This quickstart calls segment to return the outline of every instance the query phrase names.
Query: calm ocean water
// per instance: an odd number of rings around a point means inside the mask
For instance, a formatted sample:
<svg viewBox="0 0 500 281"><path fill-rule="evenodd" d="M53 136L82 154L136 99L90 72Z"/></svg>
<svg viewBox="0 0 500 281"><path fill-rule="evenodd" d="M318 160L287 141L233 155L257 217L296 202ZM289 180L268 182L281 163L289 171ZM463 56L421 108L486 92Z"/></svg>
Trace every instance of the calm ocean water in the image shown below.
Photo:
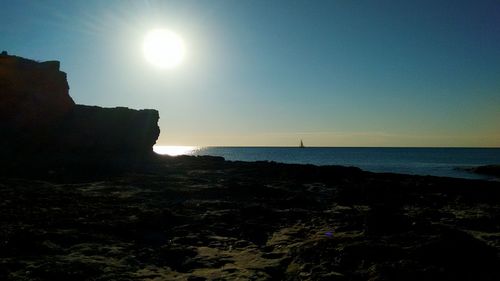
<svg viewBox="0 0 500 281"><path fill-rule="evenodd" d="M324 165L336 165L355 166L367 171L378 172L385 172L409 174L442 176L475 179L493 179L489 177L475 174L459 169L489 164L500 164L500 148L337 148L315 147L300 148L290 147L166 147L156 146L154 151L164 154L177 155L181 154L222 156L227 160L253 161L264 160L289 163Z"/></svg>

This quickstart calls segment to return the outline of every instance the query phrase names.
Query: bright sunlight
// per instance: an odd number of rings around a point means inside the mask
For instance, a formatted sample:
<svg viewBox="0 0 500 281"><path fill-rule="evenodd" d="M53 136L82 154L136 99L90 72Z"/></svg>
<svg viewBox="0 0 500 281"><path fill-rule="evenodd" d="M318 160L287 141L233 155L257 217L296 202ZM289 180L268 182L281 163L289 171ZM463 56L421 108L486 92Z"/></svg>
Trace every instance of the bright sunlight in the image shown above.
<svg viewBox="0 0 500 281"><path fill-rule="evenodd" d="M164 146L156 145L154 146L153 147L153 151L158 154L165 155L175 156L192 154L196 150L199 148L195 146Z"/></svg>
<svg viewBox="0 0 500 281"><path fill-rule="evenodd" d="M184 43L181 37L171 31L164 29L156 29L149 32L145 37L143 43L143 52L145 57L148 62L162 69L171 69L177 66L182 62L186 52Z"/></svg>

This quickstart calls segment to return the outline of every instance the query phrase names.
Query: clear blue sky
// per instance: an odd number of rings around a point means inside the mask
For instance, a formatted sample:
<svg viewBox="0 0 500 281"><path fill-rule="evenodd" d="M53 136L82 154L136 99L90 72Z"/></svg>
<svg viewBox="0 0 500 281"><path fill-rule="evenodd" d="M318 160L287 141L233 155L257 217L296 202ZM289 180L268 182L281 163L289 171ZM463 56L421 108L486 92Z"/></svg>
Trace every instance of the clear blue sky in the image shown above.
<svg viewBox="0 0 500 281"><path fill-rule="evenodd" d="M0 48L14 54L38 60L60 60L62 70L68 73L71 95L77 103L106 106L126 106L134 108L154 108L159 109L161 133L159 144L168 145L298 145L300 138L309 146L500 146L500 1L347 1L31 1L1 1L0 16ZM141 51L143 37L150 30L159 27L173 30L183 38L187 46L187 54L183 64L172 70L159 70L146 62Z"/></svg>

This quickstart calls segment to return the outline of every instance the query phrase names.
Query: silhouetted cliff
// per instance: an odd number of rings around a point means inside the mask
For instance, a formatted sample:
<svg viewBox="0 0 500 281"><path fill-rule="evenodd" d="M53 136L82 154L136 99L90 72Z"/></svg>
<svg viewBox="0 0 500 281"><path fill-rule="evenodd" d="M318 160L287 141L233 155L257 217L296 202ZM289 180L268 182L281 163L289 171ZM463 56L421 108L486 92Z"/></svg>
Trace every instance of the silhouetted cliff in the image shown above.
<svg viewBox="0 0 500 281"><path fill-rule="evenodd" d="M108 108L104 108L95 106L77 105L66 116L61 131L65 133L59 137L58 150L64 150L90 152L94 151L101 152L150 152L159 135L160 130L157 124L159 117L158 111L154 110L135 110L124 107Z"/></svg>
<svg viewBox="0 0 500 281"><path fill-rule="evenodd" d="M76 105L69 94L69 88L66 78L66 73L59 70L60 65L58 61L39 62L3 53L0 56L0 151L2 155L11 155L51 152L73 153L78 152L145 153L150 152L159 135L159 128L157 124L159 117L158 110L135 110L122 107L112 108L104 108L93 106Z"/></svg>
<svg viewBox="0 0 500 281"><path fill-rule="evenodd" d="M69 88L66 78L66 73L59 71L59 62L55 61L41 63L15 56L10 56L3 53L0 57L0 128L2 132L2 146L6 142L12 145L24 146L30 143L43 142L58 123L75 105L68 92Z"/></svg>

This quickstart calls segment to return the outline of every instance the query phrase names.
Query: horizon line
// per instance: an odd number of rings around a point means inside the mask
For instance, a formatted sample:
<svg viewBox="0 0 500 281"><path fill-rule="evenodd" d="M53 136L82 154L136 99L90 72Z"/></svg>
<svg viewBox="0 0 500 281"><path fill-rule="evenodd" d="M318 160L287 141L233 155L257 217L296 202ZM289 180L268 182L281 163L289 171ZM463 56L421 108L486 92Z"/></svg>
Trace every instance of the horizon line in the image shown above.
<svg viewBox="0 0 500 281"><path fill-rule="evenodd" d="M500 146L305 146L305 148L452 148L475 149L500 149ZM172 145L156 144L152 146L171 147L194 147L213 148L217 147L222 148L299 148L299 146L285 145L281 146L275 145Z"/></svg>

